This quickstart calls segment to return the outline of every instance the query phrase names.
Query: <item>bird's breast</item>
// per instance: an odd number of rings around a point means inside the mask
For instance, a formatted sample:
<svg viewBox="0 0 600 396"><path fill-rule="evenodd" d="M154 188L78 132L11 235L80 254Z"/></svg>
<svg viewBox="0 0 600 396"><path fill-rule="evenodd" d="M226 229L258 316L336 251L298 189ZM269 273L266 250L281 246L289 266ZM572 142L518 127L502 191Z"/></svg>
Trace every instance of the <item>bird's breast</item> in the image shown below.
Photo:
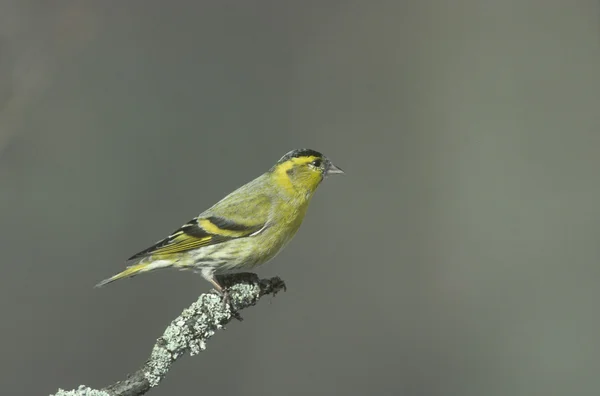
<svg viewBox="0 0 600 396"><path fill-rule="evenodd" d="M270 260L276 256L291 240L295 235L299 229L303 221L306 211L306 207L298 207L294 210L285 210L285 208L280 208L280 210L271 223L267 226L263 232L251 238L256 238L255 249L256 256L261 258L257 261L257 265Z"/></svg>

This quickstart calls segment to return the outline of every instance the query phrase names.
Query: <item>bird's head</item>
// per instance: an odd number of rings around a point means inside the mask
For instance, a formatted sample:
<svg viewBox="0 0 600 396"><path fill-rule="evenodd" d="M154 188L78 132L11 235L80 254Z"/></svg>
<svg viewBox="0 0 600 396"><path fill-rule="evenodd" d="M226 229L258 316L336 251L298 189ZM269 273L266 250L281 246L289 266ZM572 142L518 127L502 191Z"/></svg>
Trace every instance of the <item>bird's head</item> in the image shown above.
<svg viewBox="0 0 600 396"><path fill-rule="evenodd" d="M308 149L297 149L289 152L282 157L273 167L271 171L277 183L288 191L303 194L312 195L323 179L329 175L336 174L343 174L343 171L322 154L314 150Z"/></svg>

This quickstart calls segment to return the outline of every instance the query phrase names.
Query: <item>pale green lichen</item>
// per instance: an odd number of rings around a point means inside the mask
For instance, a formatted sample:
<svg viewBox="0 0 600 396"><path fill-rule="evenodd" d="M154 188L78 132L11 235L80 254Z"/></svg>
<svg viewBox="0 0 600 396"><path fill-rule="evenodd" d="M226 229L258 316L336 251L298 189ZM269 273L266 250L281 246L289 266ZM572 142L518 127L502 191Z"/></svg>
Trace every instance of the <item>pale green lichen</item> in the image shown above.
<svg viewBox="0 0 600 396"><path fill-rule="evenodd" d="M233 318L241 319L237 313L232 311L230 306L223 303L222 296L214 294L204 294L199 297L197 301L183 311L181 315L171 322L163 334L157 341L153 348L150 358L137 373L124 382L119 382L106 388L119 395L125 388L128 395L132 388L142 393L155 386L164 378L173 362L187 352L193 356L206 349L206 341ZM255 304L260 297L265 294L275 294L281 290L285 290L285 284L279 277L261 281L255 274L240 274L229 279L231 283L227 285L229 292L231 306L237 311ZM112 396L107 392L93 389L81 385L77 390L65 391L60 388L54 396ZM133 378L133 383L126 382Z"/></svg>
<svg viewBox="0 0 600 396"><path fill-rule="evenodd" d="M111 395L103 391L97 390L87 387L84 385L80 385L78 389L74 390L66 391L61 389L60 388L56 394L49 396L109 396Z"/></svg>
<svg viewBox="0 0 600 396"><path fill-rule="evenodd" d="M145 366L144 373L152 388L156 386L164 377L167 373L171 364L178 358L188 351L191 356L196 355L206 349L206 342L218 330L233 317L232 309L223 303L221 296L214 294L204 294L189 307L184 310L180 316L173 320L154 346L151 356ZM252 305L260 296L260 287L252 284L237 284L230 289L231 304L237 309Z"/></svg>
<svg viewBox="0 0 600 396"><path fill-rule="evenodd" d="M255 303L259 299L260 295L260 287L256 284L244 284L236 284L233 288L237 293L232 293L230 298L232 304L234 308L239 309Z"/></svg>

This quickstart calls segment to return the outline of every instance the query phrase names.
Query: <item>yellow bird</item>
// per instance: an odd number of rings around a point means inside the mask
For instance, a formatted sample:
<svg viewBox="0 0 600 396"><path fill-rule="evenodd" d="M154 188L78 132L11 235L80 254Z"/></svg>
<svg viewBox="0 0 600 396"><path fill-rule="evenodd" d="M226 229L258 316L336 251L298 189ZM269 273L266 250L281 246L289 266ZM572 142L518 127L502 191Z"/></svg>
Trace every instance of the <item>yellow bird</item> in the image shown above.
<svg viewBox="0 0 600 396"><path fill-rule="evenodd" d="M96 288L117 280L162 268L174 268L197 271L220 292L226 294L214 275L252 269L274 258L294 236L301 225L312 197L323 179L329 175L345 173L321 153L310 149L297 149L287 153L268 171L228 195L210 208L188 222L167 237L129 258L129 266L122 272L98 283Z"/></svg>

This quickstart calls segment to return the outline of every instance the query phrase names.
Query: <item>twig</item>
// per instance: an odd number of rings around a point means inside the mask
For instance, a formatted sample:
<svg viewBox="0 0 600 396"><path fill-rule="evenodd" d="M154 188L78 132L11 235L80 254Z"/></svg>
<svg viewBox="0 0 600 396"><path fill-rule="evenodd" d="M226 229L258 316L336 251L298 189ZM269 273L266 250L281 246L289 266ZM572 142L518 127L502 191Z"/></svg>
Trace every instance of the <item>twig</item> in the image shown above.
<svg viewBox="0 0 600 396"><path fill-rule="evenodd" d="M53 396L138 396L144 394L153 387L157 386L166 375L173 363L187 352L192 356L197 354L206 348L206 342L217 330L221 329L234 318L241 319L237 311L255 305L262 296L269 294L274 295L286 288L285 283L278 277L260 280L257 275L250 273L241 273L219 277L219 282L229 290L230 302L233 309L224 303L221 295L209 293L202 295L167 327L164 333L156 342L149 358L138 371L130 375L124 380L99 390L92 389L81 385L77 390L65 391L61 389Z"/></svg>

